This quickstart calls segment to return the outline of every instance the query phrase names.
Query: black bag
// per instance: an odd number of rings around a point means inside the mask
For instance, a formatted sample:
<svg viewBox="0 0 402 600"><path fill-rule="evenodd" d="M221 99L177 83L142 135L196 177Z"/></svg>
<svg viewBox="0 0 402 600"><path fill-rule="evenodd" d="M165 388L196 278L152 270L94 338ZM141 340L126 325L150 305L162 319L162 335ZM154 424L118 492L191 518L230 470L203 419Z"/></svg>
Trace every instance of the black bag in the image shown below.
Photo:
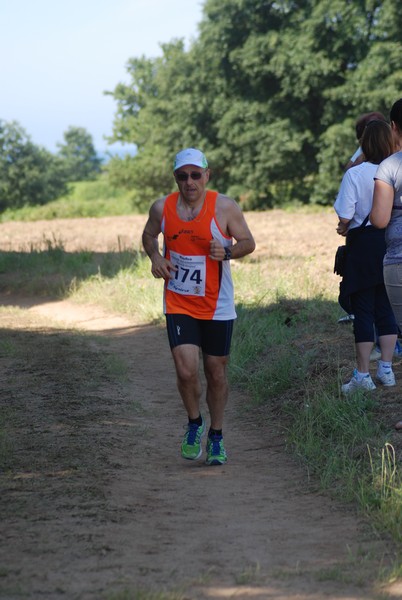
<svg viewBox="0 0 402 600"><path fill-rule="evenodd" d="M344 276L346 260L346 245L343 245L338 247L335 255L334 268L334 273L338 275L343 277Z"/></svg>
<svg viewBox="0 0 402 600"><path fill-rule="evenodd" d="M343 277L345 273L345 269L347 253L347 245L345 244L338 247L335 255L334 268L334 273L342 277ZM361 225L357 228L348 233L349 238L352 233L356 234L362 231L365 227L369 219L369 215L367 215ZM347 236L347 241L349 239Z"/></svg>

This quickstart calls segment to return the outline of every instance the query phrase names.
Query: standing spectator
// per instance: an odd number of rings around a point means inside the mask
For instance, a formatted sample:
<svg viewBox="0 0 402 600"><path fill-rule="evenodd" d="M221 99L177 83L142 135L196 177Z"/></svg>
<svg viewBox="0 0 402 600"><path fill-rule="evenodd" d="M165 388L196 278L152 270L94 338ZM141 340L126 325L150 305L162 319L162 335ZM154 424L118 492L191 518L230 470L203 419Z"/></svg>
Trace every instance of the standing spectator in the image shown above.
<svg viewBox="0 0 402 600"><path fill-rule="evenodd" d="M380 230L385 228L386 253L384 259L384 279L387 291L399 328L402 329L402 98L394 103L389 114L396 152L384 160L379 166L375 175L373 206L370 216L371 223ZM402 420L395 425L396 429L402 429Z"/></svg>
<svg viewBox="0 0 402 600"><path fill-rule="evenodd" d="M346 165L344 170L347 171L350 167L356 166L364 161L364 157L361 146L361 141L366 125L373 120L378 120L386 122L386 117L381 113L376 111L361 114L357 119L355 125L355 132L359 145L357 149ZM338 324L349 323L353 323L354 318L354 314L348 314L338 319ZM381 353L378 344L378 357Z"/></svg>
<svg viewBox="0 0 402 600"><path fill-rule="evenodd" d="M339 300L342 307L354 316L353 326L354 330L357 366L350 381L342 386L342 392L347 394L357 389L372 390L376 387L369 373L370 355L374 340L374 325L378 330L381 353L376 375L377 381L386 386L395 386L395 379L392 367L392 359L397 337L397 326L384 284L382 264L385 252L385 239L384 232L373 227L368 218L372 205L374 178L378 164L393 152L393 140L390 126L383 121L376 120L366 125L362 139L363 162L349 170L344 175L334 207L339 217L337 232L341 235L346 235L346 250L347 254L345 274L341 283Z"/></svg>

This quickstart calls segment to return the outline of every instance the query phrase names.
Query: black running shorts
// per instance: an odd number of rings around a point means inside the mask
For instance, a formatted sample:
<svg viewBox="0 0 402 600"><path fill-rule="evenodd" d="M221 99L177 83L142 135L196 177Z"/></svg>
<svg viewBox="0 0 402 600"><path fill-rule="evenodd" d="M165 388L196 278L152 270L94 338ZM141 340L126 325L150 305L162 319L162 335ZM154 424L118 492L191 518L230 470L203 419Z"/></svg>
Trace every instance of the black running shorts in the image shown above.
<svg viewBox="0 0 402 600"><path fill-rule="evenodd" d="M207 320L197 319L185 314L166 314L166 320L168 337L171 349L177 346L185 344L192 344L200 347L203 353L213 356L229 356L234 320Z"/></svg>

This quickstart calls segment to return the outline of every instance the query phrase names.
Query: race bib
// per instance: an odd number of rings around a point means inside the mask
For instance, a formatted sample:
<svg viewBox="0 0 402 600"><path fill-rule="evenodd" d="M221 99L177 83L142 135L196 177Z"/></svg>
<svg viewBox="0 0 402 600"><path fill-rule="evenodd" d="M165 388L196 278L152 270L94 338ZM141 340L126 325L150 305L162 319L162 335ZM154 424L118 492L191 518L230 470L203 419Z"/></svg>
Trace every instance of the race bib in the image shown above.
<svg viewBox="0 0 402 600"><path fill-rule="evenodd" d="M206 256L187 256L174 252L170 252L170 260L177 268L173 278L169 280L167 287L170 291L184 295L205 296L206 262Z"/></svg>

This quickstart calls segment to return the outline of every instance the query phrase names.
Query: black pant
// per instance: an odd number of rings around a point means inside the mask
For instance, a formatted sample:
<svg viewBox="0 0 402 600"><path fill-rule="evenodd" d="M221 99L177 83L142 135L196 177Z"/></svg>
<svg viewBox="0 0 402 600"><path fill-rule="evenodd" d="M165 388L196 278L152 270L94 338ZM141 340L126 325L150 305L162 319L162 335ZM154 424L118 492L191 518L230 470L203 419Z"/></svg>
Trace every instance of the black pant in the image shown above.
<svg viewBox="0 0 402 600"><path fill-rule="evenodd" d="M386 291L385 284L377 284L379 285L355 292L350 296L352 310L355 318L353 322L355 342L374 342L375 337L374 330L375 325L379 336L397 334L398 330L396 322Z"/></svg>

